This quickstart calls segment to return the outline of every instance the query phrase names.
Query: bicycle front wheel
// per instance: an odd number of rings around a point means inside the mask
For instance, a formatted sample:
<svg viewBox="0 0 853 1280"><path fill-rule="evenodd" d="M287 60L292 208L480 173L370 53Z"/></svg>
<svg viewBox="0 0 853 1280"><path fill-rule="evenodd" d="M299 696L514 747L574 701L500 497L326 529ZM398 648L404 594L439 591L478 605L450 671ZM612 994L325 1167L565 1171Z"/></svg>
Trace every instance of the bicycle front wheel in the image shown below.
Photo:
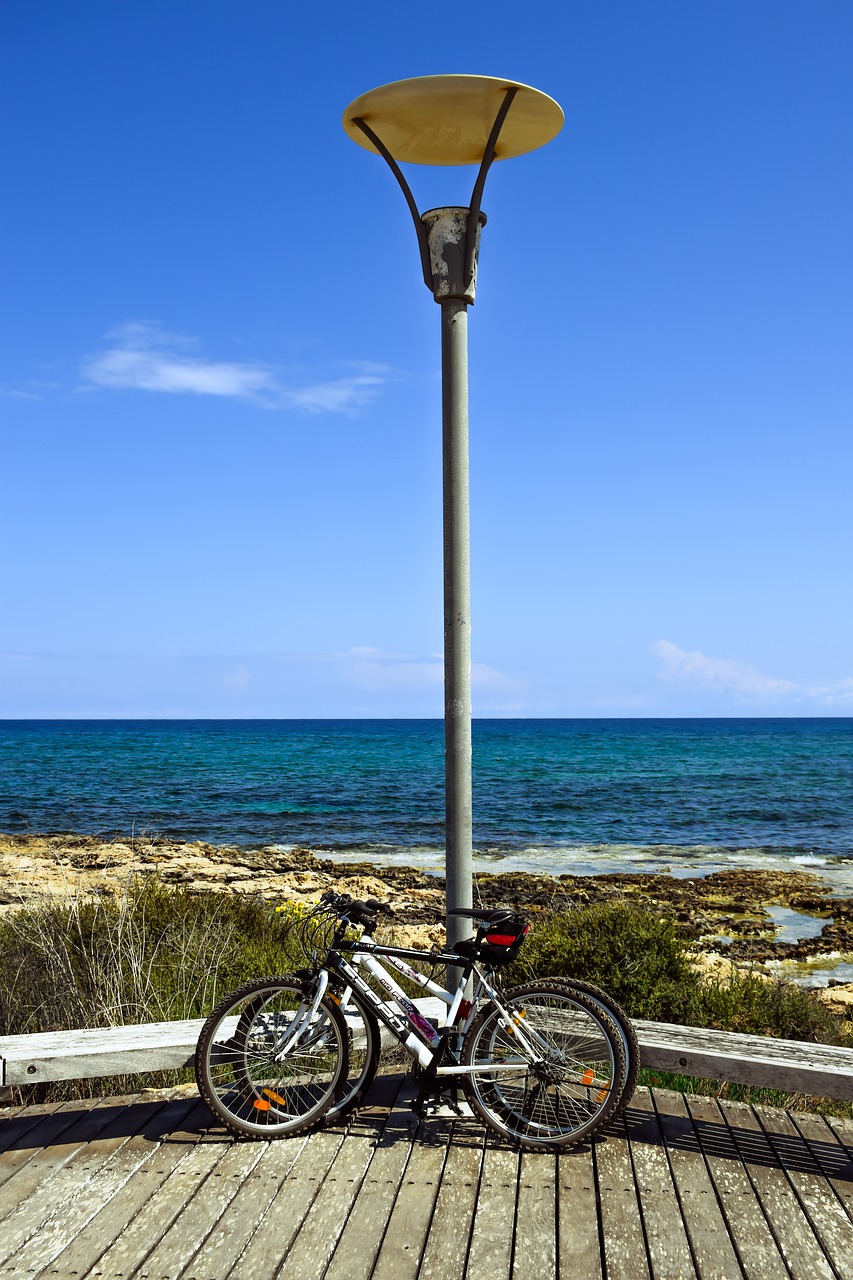
<svg viewBox="0 0 853 1280"><path fill-rule="evenodd" d="M463 1044L461 1065L475 1069L464 1076L469 1104L491 1129L525 1149L554 1150L584 1139L607 1123L619 1102L627 1075L623 1043L610 1017L587 995L556 982L520 986L500 995L500 1003L489 1003L472 1025Z"/></svg>
<svg viewBox="0 0 853 1280"><path fill-rule="evenodd" d="M263 979L247 983L224 999L203 1025L195 1056L196 1078L201 1095L214 1114L236 1135L257 1139L270 1139L297 1134L317 1124L335 1102L335 1095L348 1070L347 1027L338 1009L327 997L309 1018L310 999L299 983L285 977Z"/></svg>

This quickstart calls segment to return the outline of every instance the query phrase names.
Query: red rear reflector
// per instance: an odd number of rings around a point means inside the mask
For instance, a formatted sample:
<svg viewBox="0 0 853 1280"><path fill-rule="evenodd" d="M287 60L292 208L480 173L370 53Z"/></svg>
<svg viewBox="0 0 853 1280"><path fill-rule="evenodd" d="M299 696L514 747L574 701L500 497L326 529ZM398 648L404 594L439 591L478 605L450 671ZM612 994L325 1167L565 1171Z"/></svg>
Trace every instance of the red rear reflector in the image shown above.
<svg viewBox="0 0 853 1280"><path fill-rule="evenodd" d="M515 944L518 939L519 935L515 934L510 935L498 934L489 934L485 936L488 943L494 945L509 946Z"/></svg>

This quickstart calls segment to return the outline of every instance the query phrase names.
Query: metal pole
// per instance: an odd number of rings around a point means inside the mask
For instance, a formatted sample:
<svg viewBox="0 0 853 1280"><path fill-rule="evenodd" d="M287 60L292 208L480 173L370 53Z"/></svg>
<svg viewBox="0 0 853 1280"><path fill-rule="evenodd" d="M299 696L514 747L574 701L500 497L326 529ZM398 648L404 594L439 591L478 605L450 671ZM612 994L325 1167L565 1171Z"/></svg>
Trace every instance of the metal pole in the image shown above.
<svg viewBox="0 0 853 1280"><path fill-rule="evenodd" d="M441 301L443 478L444 651L445 714L446 874L446 908L472 907L472 774L470 578L469 505L467 303L458 297ZM448 915L447 936L449 945L471 935L470 920Z"/></svg>
<svg viewBox="0 0 853 1280"><path fill-rule="evenodd" d="M449 946L472 935L471 920L450 915L452 909L473 906L470 570L469 505L467 307L474 302L480 231L487 218L477 209L473 256L469 236L470 208L446 207L425 212L421 219L427 231L434 298L441 306L443 477L444 655L445 705L445 768L447 941Z"/></svg>

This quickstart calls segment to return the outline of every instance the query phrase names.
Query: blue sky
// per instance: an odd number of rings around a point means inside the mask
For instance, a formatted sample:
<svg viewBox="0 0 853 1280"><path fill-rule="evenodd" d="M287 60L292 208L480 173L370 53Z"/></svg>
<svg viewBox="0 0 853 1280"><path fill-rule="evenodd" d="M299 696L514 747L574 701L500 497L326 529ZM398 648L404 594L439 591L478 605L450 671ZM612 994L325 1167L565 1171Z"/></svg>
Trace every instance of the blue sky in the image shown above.
<svg viewBox="0 0 853 1280"><path fill-rule="evenodd" d="M475 715L853 715L850 499L851 449L853 10L847 0L674 0L493 4L471 16L471 32L442 30L420 6L79 0L6 0L2 17L6 189L2 293L3 619L0 637L0 716L430 716L442 714L439 312L423 285L409 216L386 166L345 138L339 117L354 96L388 80L451 71L505 76L541 87L564 106L567 126L549 147L494 167L487 186L478 300L470 315L473 628ZM421 208L468 200L473 171L408 168Z"/></svg>

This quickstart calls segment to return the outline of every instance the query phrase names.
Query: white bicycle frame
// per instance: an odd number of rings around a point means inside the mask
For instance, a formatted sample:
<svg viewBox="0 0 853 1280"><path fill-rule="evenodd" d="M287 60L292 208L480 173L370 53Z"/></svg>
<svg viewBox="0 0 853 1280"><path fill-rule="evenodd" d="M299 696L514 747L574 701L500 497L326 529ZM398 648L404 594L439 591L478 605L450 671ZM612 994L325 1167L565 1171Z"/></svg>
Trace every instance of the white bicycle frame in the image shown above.
<svg viewBox="0 0 853 1280"><path fill-rule="evenodd" d="M386 969L386 963L449 1006L444 1025L452 1025L457 1016L464 997L464 985L461 981L455 992L451 992L415 969L401 957L381 952L381 962L367 950L354 952L351 957L353 968L365 968L379 983L406 1015L409 1021L426 1040L427 1044L413 1034L403 1041L422 1066L428 1066L441 1037ZM468 1031L476 1013L479 994L483 991L502 1009L502 1020L510 1031L518 1037L520 1049L525 1050L535 1060L537 1055L533 1040L541 1039L529 1028L522 1029L521 1020L512 1015L508 1018L503 1015L503 1007L498 995L479 970L475 970L478 981L475 997L464 1021L459 1028L459 1036ZM451 1065L437 1068L436 1075L458 1075L482 1072L482 1068ZM517 1071L519 1066L530 1059L520 1055L518 1062L505 1060L491 1065L490 1071ZM340 1007L345 1014L352 988L347 985L341 998ZM375 945L372 938L364 934L359 942L368 947ZM550 1057L550 1047L543 1041L540 1047Z"/></svg>

